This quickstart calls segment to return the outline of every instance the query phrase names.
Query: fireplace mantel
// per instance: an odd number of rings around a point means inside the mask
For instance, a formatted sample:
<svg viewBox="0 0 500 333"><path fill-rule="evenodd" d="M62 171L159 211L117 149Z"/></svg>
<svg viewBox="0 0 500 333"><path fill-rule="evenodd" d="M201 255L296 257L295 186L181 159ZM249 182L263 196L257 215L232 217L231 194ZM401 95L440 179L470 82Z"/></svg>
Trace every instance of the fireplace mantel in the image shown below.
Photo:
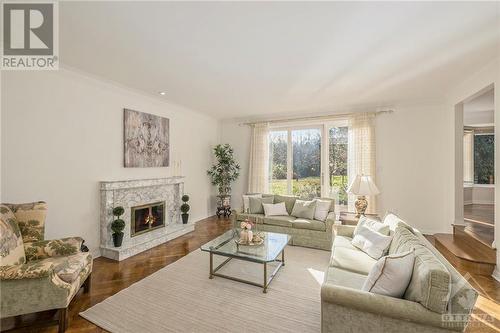
<svg viewBox="0 0 500 333"><path fill-rule="evenodd" d="M184 176L149 179L114 181L100 181L101 203L100 219L101 225L101 255L105 257L119 261L156 246L194 230L194 223L182 224L180 216L181 197L184 191ZM132 237L131 232L131 208L160 201L165 203L165 227L157 229ZM122 247L114 247L110 225L113 219L112 208L122 206L126 212L121 218L126 222Z"/></svg>

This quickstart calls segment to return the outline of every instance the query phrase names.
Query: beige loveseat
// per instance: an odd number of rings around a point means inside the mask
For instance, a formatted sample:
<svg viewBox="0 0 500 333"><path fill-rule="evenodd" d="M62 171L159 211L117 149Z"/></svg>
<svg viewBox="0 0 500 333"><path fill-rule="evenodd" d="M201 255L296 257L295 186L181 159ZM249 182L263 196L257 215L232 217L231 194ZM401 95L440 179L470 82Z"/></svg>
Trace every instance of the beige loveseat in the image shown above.
<svg viewBox="0 0 500 333"><path fill-rule="evenodd" d="M322 332L392 332L396 333L405 332L438 332L463 331L468 322L469 316L477 298L477 293L471 286L425 238L422 234L405 224L402 221L391 227L392 241L389 251L390 254L414 250L415 262L411 281L402 299L385 296L360 290L376 260L354 247L351 243L355 226L334 225L334 238L330 261L321 290Z"/></svg>
<svg viewBox="0 0 500 333"><path fill-rule="evenodd" d="M330 211L325 221L321 221L312 219L298 218L290 215L284 216L273 216L267 217L263 214L253 214L240 211L233 210L231 216L234 224L238 223L243 220L248 219L257 224L257 230L290 234L292 237L290 245L302 246L326 250L330 250L332 242L332 227L335 223L334 200L329 198L320 198L318 199L331 201ZM294 204L297 199L295 196L290 196L263 194L263 197L273 197L273 203L277 203L284 202L288 213L291 214Z"/></svg>

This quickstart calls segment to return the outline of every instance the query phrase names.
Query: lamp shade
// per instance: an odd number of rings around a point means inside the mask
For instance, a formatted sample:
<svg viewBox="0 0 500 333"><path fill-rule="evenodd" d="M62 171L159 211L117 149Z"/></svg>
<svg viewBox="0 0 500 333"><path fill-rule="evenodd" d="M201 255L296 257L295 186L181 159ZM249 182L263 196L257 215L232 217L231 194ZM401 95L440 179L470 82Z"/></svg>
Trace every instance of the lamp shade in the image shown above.
<svg viewBox="0 0 500 333"><path fill-rule="evenodd" d="M347 192L356 195L376 195L380 193L379 189L377 187L370 176L366 175L357 175L348 188Z"/></svg>

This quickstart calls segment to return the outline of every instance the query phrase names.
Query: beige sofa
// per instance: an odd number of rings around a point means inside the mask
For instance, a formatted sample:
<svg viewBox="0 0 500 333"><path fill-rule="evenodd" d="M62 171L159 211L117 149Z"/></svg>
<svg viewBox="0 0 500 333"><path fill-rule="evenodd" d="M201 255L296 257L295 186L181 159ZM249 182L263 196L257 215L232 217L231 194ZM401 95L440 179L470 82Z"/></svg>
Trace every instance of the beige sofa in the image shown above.
<svg viewBox="0 0 500 333"><path fill-rule="evenodd" d="M355 226L334 225L334 238L329 266L327 269L321 291L322 332L419 332L438 332L463 331L468 322L469 316L477 298L477 293L471 286L425 238L422 234L401 222L390 228L393 239L389 250L389 254L414 250L416 256L412 279L403 299L389 297L360 290L376 260L354 247L351 243ZM440 288L449 292L447 297L440 296L431 288ZM445 283L436 279L438 274L445 274L448 278Z"/></svg>
<svg viewBox="0 0 500 333"><path fill-rule="evenodd" d="M325 221L321 221L294 217L295 216L277 216L265 217L264 214L252 214L234 210L232 212L231 217L235 225L241 221L248 219L257 224L257 230L290 234L292 238L289 245L294 245L327 250L331 250L332 238L332 227L335 222L334 203L333 199L327 198L319 198L322 200L328 200L332 202L329 213ZM285 202L286 208L290 215L294 204L297 197L291 196L276 195L264 194L263 197L273 197L273 203Z"/></svg>

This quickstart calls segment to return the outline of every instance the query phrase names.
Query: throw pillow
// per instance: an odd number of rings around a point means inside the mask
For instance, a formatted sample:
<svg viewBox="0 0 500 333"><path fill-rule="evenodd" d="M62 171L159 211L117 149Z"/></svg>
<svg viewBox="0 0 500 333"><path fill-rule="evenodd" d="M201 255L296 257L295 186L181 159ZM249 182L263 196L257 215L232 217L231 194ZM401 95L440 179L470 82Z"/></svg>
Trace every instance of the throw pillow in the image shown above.
<svg viewBox="0 0 500 333"><path fill-rule="evenodd" d="M323 223L326 219L330 211L331 206L333 202L330 200L325 200L315 199L316 205L314 216L315 221L316 220L323 221Z"/></svg>
<svg viewBox="0 0 500 333"><path fill-rule="evenodd" d="M411 280L415 258L413 251L407 251L407 252L385 256L379 259L370 272L361 290L383 295L398 298L402 298Z"/></svg>
<svg viewBox="0 0 500 333"><path fill-rule="evenodd" d="M257 198L262 198L262 194L248 194L246 195L242 195L243 203L243 213L248 213L249 211L249 199L250 197Z"/></svg>
<svg viewBox="0 0 500 333"><path fill-rule="evenodd" d="M288 214L289 215L291 214L292 210L296 200L297 200L297 197L289 195L275 195L274 198L274 203L279 203L283 202L285 203Z"/></svg>
<svg viewBox="0 0 500 333"><path fill-rule="evenodd" d="M0 234L2 238L2 243L0 247L0 266L22 264L26 262L23 239L20 230L13 212L5 205L0 205Z"/></svg>
<svg viewBox="0 0 500 333"><path fill-rule="evenodd" d="M364 226L370 228L370 229L380 233L383 235L389 235L390 231L389 226L377 220L369 218L363 215L359 218L359 219L358 223L353 233L354 236L358 233L359 227Z"/></svg>
<svg viewBox="0 0 500 333"><path fill-rule="evenodd" d="M273 204L274 199L271 195L271 197L265 197L259 198L249 197L249 213L254 214L264 214L263 203L269 204Z"/></svg>
<svg viewBox="0 0 500 333"><path fill-rule="evenodd" d="M285 202L280 202L282 203L272 204L263 204L264 213L266 217L269 216L288 216L288 211L287 213Z"/></svg>
<svg viewBox="0 0 500 333"><path fill-rule="evenodd" d="M315 210L316 206L316 202L312 201L296 200L294 205L292 211L291 215L298 218L314 219Z"/></svg>
<svg viewBox="0 0 500 333"><path fill-rule="evenodd" d="M358 229L358 234L354 236L351 242L353 246L358 248L369 255L371 258L378 259L383 256L390 245L392 237L383 235L369 228L361 225Z"/></svg>

